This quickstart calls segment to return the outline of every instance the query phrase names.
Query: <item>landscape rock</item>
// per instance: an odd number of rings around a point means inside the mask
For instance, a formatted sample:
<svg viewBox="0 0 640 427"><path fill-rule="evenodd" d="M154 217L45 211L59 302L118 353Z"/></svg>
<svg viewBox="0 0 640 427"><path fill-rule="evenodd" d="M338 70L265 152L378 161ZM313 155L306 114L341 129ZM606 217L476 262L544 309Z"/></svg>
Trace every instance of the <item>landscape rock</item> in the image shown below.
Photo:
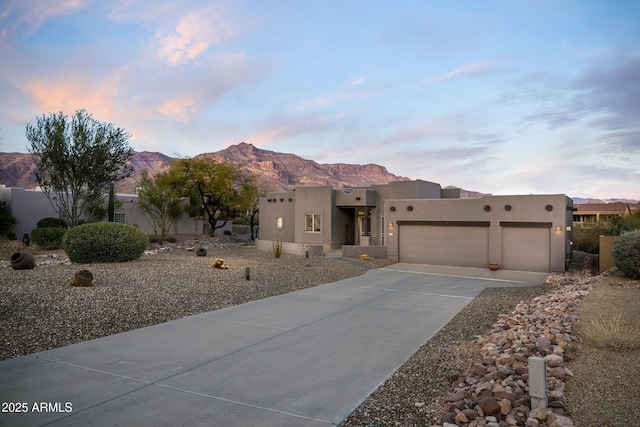
<svg viewBox="0 0 640 427"><path fill-rule="evenodd" d="M564 379L573 374L565 367L565 363L575 357L565 350L573 338L574 323L578 321L577 308L581 300L592 290L593 277L583 276L567 281L552 273L547 280L547 285L553 287L550 291L526 303L522 302L510 313L500 315L488 336L478 337L476 341L480 348L481 357L462 381L455 382L460 386L446 401L456 402L458 414L453 421L459 426L493 425L531 427L573 427L572 420L565 415ZM547 365L547 386L548 408L530 410L528 363L529 357L543 357ZM478 422L464 411L473 410L485 421ZM463 410L459 403L467 406Z"/></svg>

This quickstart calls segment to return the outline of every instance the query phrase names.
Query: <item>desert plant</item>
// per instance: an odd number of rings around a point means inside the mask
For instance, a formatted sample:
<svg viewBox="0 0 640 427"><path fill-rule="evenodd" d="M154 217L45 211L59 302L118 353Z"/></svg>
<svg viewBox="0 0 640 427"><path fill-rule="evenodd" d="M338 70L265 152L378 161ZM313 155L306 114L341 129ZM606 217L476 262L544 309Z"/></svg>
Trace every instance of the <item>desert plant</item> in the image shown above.
<svg viewBox="0 0 640 427"><path fill-rule="evenodd" d="M224 230L223 235L231 236L232 234L233 233L229 230Z"/></svg>
<svg viewBox="0 0 640 427"><path fill-rule="evenodd" d="M273 251L275 259L276 258L280 258L282 253L282 239L278 239L277 241L272 243Z"/></svg>
<svg viewBox="0 0 640 427"><path fill-rule="evenodd" d="M62 240L67 231L67 228L53 227L39 227L32 230L30 236L31 240L36 244L42 248L47 249L57 249L62 248Z"/></svg>
<svg viewBox="0 0 640 427"><path fill-rule="evenodd" d="M360 254L360 259L365 261L370 260L370 256L367 254L362 254L361 256Z"/></svg>
<svg viewBox="0 0 640 427"><path fill-rule="evenodd" d="M36 227L39 228L57 228L68 229L68 225L63 219L52 217L46 217L48 218L43 218L37 222Z"/></svg>
<svg viewBox="0 0 640 427"><path fill-rule="evenodd" d="M609 226L605 223L594 223L592 224L574 224L573 231L573 237L574 249L585 252L595 254L599 254L599 236L602 235L608 234Z"/></svg>
<svg viewBox="0 0 640 427"><path fill-rule="evenodd" d="M147 235L138 228L130 225L118 223L101 222L80 225L69 230L62 239L63 248L72 262L81 263L104 262L127 262L137 259L143 254L149 243Z"/></svg>
<svg viewBox="0 0 640 427"><path fill-rule="evenodd" d="M15 238L14 228L15 230L16 217L12 216L4 201L0 201L0 236L7 237L11 239Z"/></svg>
<svg viewBox="0 0 640 427"><path fill-rule="evenodd" d="M640 229L623 233L615 240L613 247L613 255L615 266L621 271L629 277L634 278L640 278Z"/></svg>
<svg viewBox="0 0 640 427"><path fill-rule="evenodd" d="M228 265L224 263L224 259L218 258L217 257L211 265L213 268L224 269L229 269L229 267Z"/></svg>
<svg viewBox="0 0 640 427"><path fill-rule="evenodd" d="M628 325L623 325L622 317L621 313L601 319L592 320L584 326L582 333L585 339L588 343L597 347L616 351L621 350L634 350L640 348L640 328L636 327L629 328Z"/></svg>

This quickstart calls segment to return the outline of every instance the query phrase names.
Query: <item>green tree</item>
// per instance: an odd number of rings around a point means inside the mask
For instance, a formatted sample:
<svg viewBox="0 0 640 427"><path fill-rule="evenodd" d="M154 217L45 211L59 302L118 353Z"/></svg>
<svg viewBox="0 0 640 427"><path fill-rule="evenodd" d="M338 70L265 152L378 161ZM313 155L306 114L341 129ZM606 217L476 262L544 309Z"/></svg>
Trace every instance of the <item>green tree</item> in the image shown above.
<svg viewBox="0 0 640 427"><path fill-rule="evenodd" d="M167 175L161 174L152 179L149 175L148 171L144 170L139 184L138 195L138 208L142 211L143 215L150 220L156 240L162 243L165 239L170 228L173 224L182 214L185 210L181 199L177 190L171 183Z"/></svg>
<svg viewBox="0 0 640 427"><path fill-rule="evenodd" d="M168 178L174 187L181 190L183 194L193 195L198 201L204 211L204 216L210 226L209 233L212 237L216 230L225 226L228 221L236 217L241 211L247 207L247 202L256 192L255 177L247 173L244 167L227 162L220 162L210 158L193 158L189 159L180 159L171 163Z"/></svg>
<svg viewBox="0 0 640 427"><path fill-rule="evenodd" d="M109 123L101 123L83 109L78 111L70 118L61 112L37 117L35 125L29 124L26 128L26 136L30 144L27 148L31 154L37 167L36 179L58 215L72 227L78 225L88 212L88 208L103 204L103 192L108 183L118 181L131 175L133 167L130 161L134 153L127 143L131 135Z"/></svg>
<svg viewBox="0 0 640 427"><path fill-rule="evenodd" d="M254 188L253 193L247 196L239 215L250 227L251 240L255 240L257 233L259 230L259 198L266 195L269 190L264 185L259 188Z"/></svg>

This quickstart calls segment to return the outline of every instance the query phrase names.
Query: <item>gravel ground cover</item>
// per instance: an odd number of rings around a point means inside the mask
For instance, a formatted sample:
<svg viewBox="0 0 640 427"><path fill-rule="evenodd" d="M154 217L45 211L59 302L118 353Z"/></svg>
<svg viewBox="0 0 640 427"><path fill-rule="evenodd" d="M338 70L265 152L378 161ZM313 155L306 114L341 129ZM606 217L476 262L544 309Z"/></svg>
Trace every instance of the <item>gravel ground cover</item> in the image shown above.
<svg viewBox="0 0 640 427"><path fill-rule="evenodd" d="M257 252L253 246L231 239L218 238L165 246L151 251L138 260L128 263L92 264L70 264L64 261L64 252L36 256L38 264L33 270L12 270L7 257L0 261L0 360L76 343L225 307L336 281L363 274L368 269L390 264L388 260L373 259L369 261L354 259L348 263L321 257L302 258L285 254L276 259L272 252ZM72 287L71 282L76 271L86 269L93 273L93 287ZM211 266L216 258L222 258L229 269L218 269ZM195 246L207 248L207 256L199 258L193 250ZM246 280L245 274L247 266L250 270L250 280Z"/></svg>
<svg viewBox="0 0 640 427"><path fill-rule="evenodd" d="M489 288L480 294L385 382L342 423L340 427L363 426L441 426L447 405L446 398L454 391L454 386L481 358L480 347L476 343L477 337L488 335L500 314L510 313L515 306L539 296L543 297L557 286L578 282L592 283L593 289L578 306L579 317L574 340L569 349L572 356L568 367L573 374L565 383L566 413L575 427L640 427L640 421L640 359L640 280L630 280L612 271L597 276L597 261L593 256L575 252L573 265L568 273L555 276L556 286L545 285L520 288ZM584 331L595 321L607 324L603 335L611 336L615 333L638 344L634 350L613 350L584 339ZM622 319L619 329L609 324L619 314ZM490 425L485 421L472 425L483 426Z"/></svg>
<svg viewBox="0 0 640 427"><path fill-rule="evenodd" d="M58 347L171 320L186 316L364 274L365 270L391 264L388 260L339 260L316 257L306 258L285 255L276 260L271 252L259 252L239 241L219 239L213 240L187 241L158 248L133 263L72 265L64 261L64 253L39 255L36 269L16 271L10 268L6 254L0 258L0 360ZM345 420L342 426L435 426L444 413L445 399L451 393L452 385L481 357L475 339L490 332L499 315L510 311L518 304L549 292L549 286L542 285L519 288L491 288L484 291L428 342ZM617 427L640 426L640 408L637 397L640 393L640 350L614 351L581 340L579 334L572 350L577 357L568 366L575 375L566 382L567 411L578 427L606 426ZM624 281L619 275L596 276L593 291L581 306L579 324L585 325L602 313L624 313L623 328L632 329L640 325L638 307L640 281ZM74 272L84 268L94 273L94 286L89 288L70 287ZM567 280L575 280L575 274L593 276L593 260L582 256L574 271L566 275ZM229 270L214 269L210 265L217 258L223 258ZM207 257L197 257L193 250L196 245L208 248ZM245 268L250 267L251 280L245 278Z"/></svg>

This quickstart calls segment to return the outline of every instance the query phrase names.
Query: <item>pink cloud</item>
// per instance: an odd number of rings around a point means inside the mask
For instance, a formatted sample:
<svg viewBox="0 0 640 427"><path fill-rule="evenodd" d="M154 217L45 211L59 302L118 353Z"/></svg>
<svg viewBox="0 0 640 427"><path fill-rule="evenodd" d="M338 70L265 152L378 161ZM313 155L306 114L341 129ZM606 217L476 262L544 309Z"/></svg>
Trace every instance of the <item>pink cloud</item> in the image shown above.
<svg viewBox="0 0 640 427"><path fill-rule="evenodd" d="M180 18L177 24L160 29L156 33L156 48L158 56L173 66L177 66L195 59L203 53L210 47L235 36L238 32L232 24L219 8L215 6L212 6L193 11Z"/></svg>

